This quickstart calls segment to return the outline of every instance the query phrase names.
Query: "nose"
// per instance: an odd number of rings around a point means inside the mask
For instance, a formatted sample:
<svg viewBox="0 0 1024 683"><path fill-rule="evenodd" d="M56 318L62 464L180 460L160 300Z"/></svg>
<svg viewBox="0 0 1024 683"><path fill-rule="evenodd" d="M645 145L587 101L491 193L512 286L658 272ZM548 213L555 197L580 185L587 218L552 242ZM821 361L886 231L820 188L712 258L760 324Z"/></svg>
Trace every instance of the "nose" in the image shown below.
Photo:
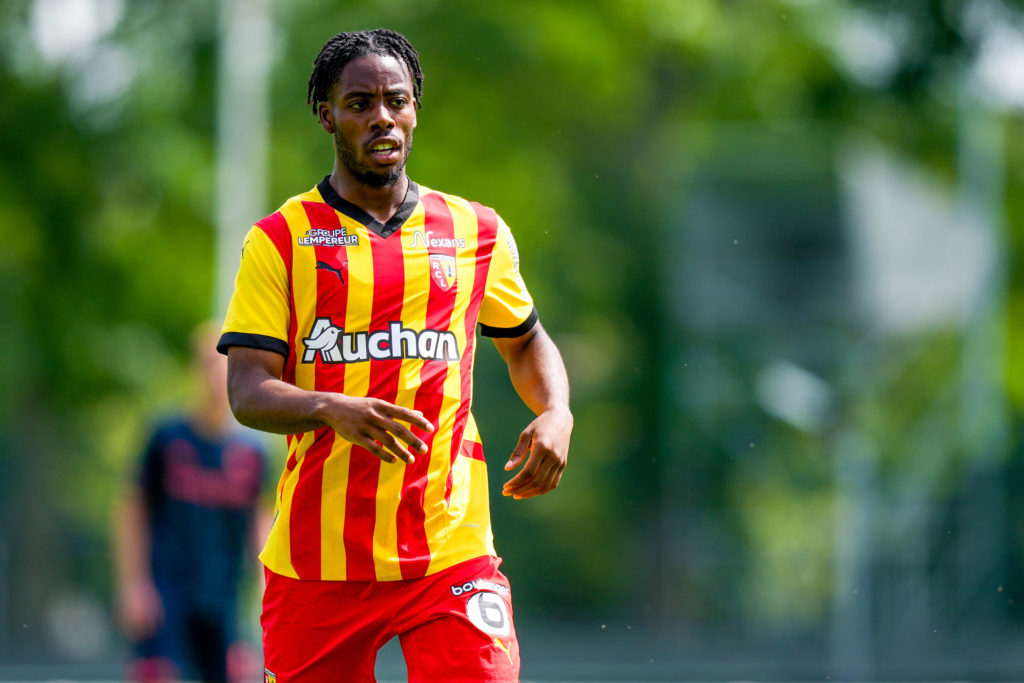
<svg viewBox="0 0 1024 683"><path fill-rule="evenodd" d="M393 115L385 101L381 101L376 107L373 112L373 117L370 125L372 129L377 130L382 129L389 130L395 127Z"/></svg>

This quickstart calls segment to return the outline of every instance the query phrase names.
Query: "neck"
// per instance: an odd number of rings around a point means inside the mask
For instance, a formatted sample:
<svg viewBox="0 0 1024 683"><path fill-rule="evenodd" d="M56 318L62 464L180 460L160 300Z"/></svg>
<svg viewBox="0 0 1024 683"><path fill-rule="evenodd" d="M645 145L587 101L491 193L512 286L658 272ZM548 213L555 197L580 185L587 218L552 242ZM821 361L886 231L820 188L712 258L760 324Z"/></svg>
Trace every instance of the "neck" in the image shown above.
<svg viewBox="0 0 1024 683"><path fill-rule="evenodd" d="M392 185L377 187L370 186L357 180L345 171L342 165L336 161L334 169L329 179L329 183L338 195L361 208L381 223L385 223L396 213L403 203L408 189L409 183L408 177L403 173L400 179Z"/></svg>

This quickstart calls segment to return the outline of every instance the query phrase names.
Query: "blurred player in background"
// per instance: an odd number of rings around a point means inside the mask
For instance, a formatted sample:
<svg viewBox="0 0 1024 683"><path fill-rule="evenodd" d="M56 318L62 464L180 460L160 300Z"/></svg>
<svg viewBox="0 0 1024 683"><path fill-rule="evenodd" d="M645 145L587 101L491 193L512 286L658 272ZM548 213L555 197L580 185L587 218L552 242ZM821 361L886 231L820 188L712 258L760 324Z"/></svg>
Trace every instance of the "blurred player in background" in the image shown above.
<svg viewBox="0 0 1024 683"><path fill-rule="evenodd" d="M265 679L271 683L373 681L377 650L392 637L399 636L411 681L515 681L519 674L519 648L512 620L511 593L491 539L486 469L480 437L470 410L477 324L493 341L508 366L514 388L537 417L524 429L505 469L526 464L504 487L504 494L520 500L548 492L558 484L565 466L572 424L567 377L560 355L540 323L531 297L519 273L518 254L510 230L492 209L412 183L404 171L422 98L422 76L416 51L400 33L379 30L336 34L319 52L308 86L308 102L333 143L334 171L310 190L291 199L248 232L219 348L228 355L231 405L241 423L288 436L288 461L279 483L276 518L261 558L268 569L263 611ZM485 140L465 140L468 146L486 145Z"/></svg>
<svg viewBox="0 0 1024 683"><path fill-rule="evenodd" d="M231 415L226 390L227 361L216 351L217 329L206 324L193 334L194 360L200 393L190 413L163 421L151 434L134 480L115 518L118 617L123 630L136 647L129 677L140 682L171 681L183 679L222 683L259 672L258 656L236 640L238 593L244 567L253 559L269 525L269 517L260 495L265 473L265 456L257 442L245 433Z"/></svg>

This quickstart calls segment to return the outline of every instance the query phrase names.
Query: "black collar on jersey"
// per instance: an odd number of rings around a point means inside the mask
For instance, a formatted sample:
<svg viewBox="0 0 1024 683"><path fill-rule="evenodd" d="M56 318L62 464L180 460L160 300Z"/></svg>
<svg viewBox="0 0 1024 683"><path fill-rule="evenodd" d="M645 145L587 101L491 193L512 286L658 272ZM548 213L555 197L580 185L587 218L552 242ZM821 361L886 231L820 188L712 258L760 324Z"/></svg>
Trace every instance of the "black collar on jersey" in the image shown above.
<svg viewBox="0 0 1024 683"><path fill-rule="evenodd" d="M399 209L384 225L360 207L338 195L329 182L330 173L316 186L327 204L336 210L359 222L383 238L387 238L394 233L405 223L417 206L419 199L418 185L410 179L405 199Z"/></svg>

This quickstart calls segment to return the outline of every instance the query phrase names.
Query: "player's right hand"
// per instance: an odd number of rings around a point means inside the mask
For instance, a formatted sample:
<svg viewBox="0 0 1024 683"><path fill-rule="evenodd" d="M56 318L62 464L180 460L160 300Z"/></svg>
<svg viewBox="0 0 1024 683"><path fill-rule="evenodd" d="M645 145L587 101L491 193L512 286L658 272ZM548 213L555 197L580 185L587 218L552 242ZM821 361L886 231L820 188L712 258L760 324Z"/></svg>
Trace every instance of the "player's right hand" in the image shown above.
<svg viewBox="0 0 1024 683"><path fill-rule="evenodd" d="M435 429L420 411L402 407L377 398L355 397L333 393L331 402L320 411L319 417L345 439L368 450L385 462L394 463L401 460L410 465L415 459L410 448L421 454L427 453L427 444L402 423L417 427L430 433Z"/></svg>

